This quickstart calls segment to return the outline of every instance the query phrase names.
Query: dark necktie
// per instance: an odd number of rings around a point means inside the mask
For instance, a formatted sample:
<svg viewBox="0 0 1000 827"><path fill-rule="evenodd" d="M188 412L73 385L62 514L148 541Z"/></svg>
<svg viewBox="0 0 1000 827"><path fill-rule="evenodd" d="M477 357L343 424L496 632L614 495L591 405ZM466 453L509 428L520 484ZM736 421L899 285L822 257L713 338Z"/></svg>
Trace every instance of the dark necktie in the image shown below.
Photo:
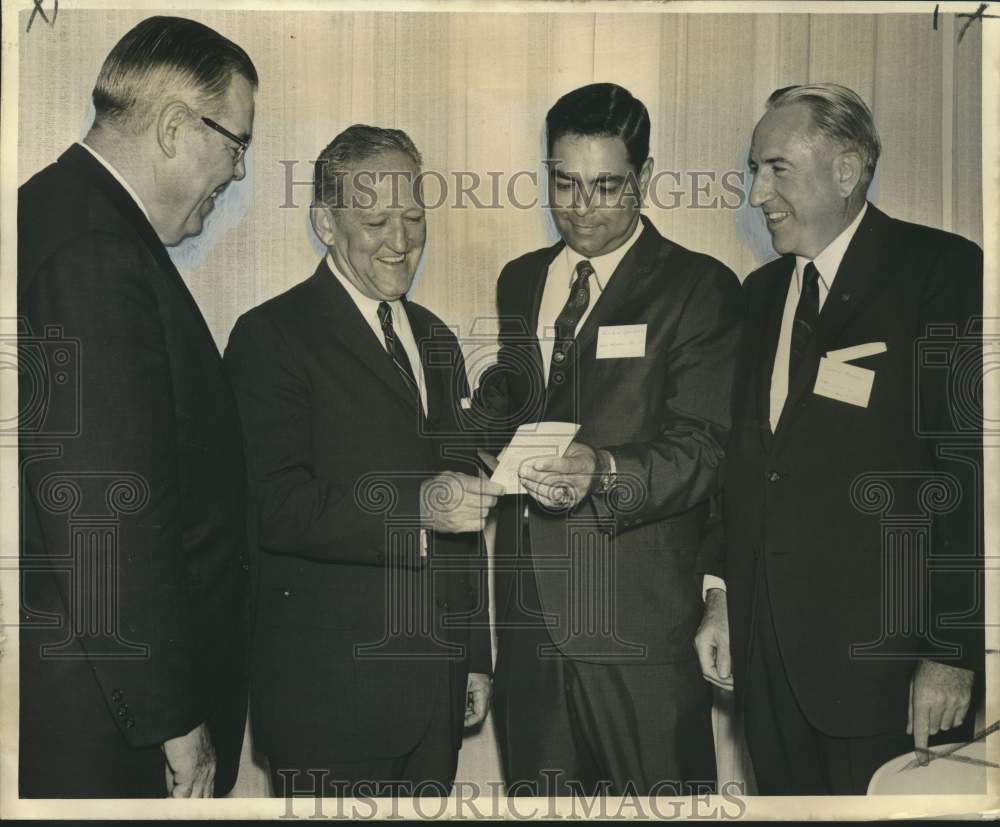
<svg viewBox="0 0 1000 827"><path fill-rule="evenodd" d="M793 322L790 351L788 381L793 380L801 366L803 357L814 332L819 314L819 291L818 287L819 273L814 264L810 261L804 269L802 287Z"/></svg>
<svg viewBox="0 0 1000 827"><path fill-rule="evenodd" d="M580 260L575 269L575 277L570 289L570 293L566 303L557 317L555 323L556 338L552 356L552 368L561 367L565 362L568 351L574 340L577 325L589 306L590 300L590 292L588 278L596 273L588 260Z"/></svg>
<svg viewBox="0 0 1000 827"><path fill-rule="evenodd" d="M378 307L377 313L383 333L387 351L407 386L414 396L418 409L422 410L422 404L418 385L409 359L405 350L395 335L392 319L392 311L387 302L381 301Z"/></svg>

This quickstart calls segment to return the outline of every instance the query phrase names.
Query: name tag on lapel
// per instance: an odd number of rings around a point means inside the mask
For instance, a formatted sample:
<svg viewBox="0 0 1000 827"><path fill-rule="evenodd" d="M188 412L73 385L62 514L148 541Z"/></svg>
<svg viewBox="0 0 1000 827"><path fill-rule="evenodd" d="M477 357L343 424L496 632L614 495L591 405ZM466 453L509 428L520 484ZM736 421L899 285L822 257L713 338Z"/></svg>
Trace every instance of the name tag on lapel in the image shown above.
<svg viewBox="0 0 1000 827"><path fill-rule="evenodd" d="M647 324L641 324L629 325L603 326L599 327L596 354L596 359L637 358L644 358L645 350Z"/></svg>
<svg viewBox="0 0 1000 827"><path fill-rule="evenodd" d="M864 408L868 407L875 374L874 371L825 357L820 359L819 368L813 393L829 398Z"/></svg>

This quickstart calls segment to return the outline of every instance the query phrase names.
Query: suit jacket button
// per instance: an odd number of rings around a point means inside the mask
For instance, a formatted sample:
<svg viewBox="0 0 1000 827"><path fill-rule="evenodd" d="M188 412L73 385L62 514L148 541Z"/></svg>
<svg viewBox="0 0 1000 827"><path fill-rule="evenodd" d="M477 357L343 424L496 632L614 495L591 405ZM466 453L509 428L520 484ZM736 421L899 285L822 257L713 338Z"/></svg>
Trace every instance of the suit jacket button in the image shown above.
<svg viewBox="0 0 1000 827"><path fill-rule="evenodd" d="M130 729L134 727L135 726L135 722L133 718L128 718L125 722L125 727Z"/></svg>
<svg viewBox="0 0 1000 827"><path fill-rule="evenodd" d="M248 572L250 570L250 566L248 562L244 561L242 564L242 568L244 572Z"/></svg>
<svg viewBox="0 0 1000 827"><path fill-rule="evenodd" d="M779 472L772 470L767 475L767 480L772 483L778 482L781 478L781 474Z"/></svg>
<svg viewBox="0 0 1000 827"><path fill-rule="evenodd" d="M116 703L120 702L122 700L123 694L120 689L114 689L111 694L111 700Z"/></svg>
<svg viewBox="0 0 1000 827"><path fill-rule="evenodd" d="M118 716L123 718L127 716L128 712L128 706L125 704L119 704L117 708L117 712Z"/></svg>

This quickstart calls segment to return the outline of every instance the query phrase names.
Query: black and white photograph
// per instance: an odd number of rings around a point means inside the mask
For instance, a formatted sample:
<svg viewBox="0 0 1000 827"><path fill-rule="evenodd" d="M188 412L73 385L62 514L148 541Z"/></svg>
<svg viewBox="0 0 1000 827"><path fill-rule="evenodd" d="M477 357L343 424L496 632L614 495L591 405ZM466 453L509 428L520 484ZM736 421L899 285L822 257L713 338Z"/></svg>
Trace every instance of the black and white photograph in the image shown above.
<svg viewBox="0 0 1000 827"><path fill-rule="evenodd" d="M505 819L758 820L985 817L1000 815L998 532L1000 460L1000 5L971 2L618 2L15 0L2 6L0 249L0 477L0 815L5 818Z"/></svg>

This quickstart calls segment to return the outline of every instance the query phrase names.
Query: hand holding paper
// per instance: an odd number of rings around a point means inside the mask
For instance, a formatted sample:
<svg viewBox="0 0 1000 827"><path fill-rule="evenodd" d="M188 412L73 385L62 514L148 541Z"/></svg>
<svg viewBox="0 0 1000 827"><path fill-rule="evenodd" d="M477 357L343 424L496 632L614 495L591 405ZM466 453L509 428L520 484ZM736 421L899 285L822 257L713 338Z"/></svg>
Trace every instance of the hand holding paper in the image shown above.
<svg viewBox="0 0 1000 827"><path fill-rule="evenodd" d="M502 450L497 459L498 463L490 480L502 486L505 494L519 494L530 493L522 486L519 474L522 466L526 461L549 457L554 459L562 456L572 441L580 426L574 423L558 422L542 422L527 424L520 426L508 445Z"/></svg>
<svg viewBox="0 0 1000 827"><path fill-rule="evenodd" d="M584 443L573 442L561 457L535 459L523 465L521 471L522 484L530 496L546 508L567 509L577 504L587 496L597 479L598 456L595 450Z"/></svg>

